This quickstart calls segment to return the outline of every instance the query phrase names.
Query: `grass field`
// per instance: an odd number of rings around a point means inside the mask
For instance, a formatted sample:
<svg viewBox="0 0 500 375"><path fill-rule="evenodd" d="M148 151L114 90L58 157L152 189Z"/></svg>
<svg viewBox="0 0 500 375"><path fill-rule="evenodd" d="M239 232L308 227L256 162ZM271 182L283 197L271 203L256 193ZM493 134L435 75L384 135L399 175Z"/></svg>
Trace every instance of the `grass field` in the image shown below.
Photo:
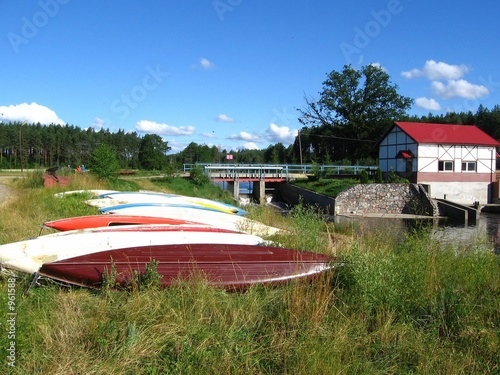
<svg viewBox="0 0 500 375"><path fill-rule="evenodd" d="M434 241L425 226L401 238L390 224L368 229L354 224L341 226L325 223L312 209L298 206L286 218L265 207L250 210L251 217L288 230L288 234L272 238L287 247L336 255L346 265L311 282L299 281L275 288L256 286L245 293L230 293L208 286L202 279L195 283L182 283L167 289L152 287L123 291L68 288L47 281L26 293L30 277L3 272L0 280L0 373L5 374L459 374L499 374L500 368L500 258L482 244L463 244L445 247ZM0 245L38 235L41 222L58 218L96 213L96 209L82 204L86 196L79 195L62 200L52 196L60 190L39 187L28 179L9 182L18 194L0 206ZM76 175L68 190L84 189L155 190L219 198L222 192L174 180L119 180L110 185L86 175Z"/></svg>

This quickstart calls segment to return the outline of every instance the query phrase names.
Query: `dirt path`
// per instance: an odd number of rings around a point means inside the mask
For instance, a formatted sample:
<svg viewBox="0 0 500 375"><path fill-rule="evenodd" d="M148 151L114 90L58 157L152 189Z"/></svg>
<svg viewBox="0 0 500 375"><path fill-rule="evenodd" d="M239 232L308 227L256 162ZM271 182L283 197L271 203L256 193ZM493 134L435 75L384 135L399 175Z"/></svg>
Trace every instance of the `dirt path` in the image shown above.
<svg viewBox="0 0 500 375"><path fill-rule="evenodd" d="M1 204L5 201L7 197L15 194L15 192L13 189L2 183L2 178L4 177L0 177L0 204Z"/></svg>

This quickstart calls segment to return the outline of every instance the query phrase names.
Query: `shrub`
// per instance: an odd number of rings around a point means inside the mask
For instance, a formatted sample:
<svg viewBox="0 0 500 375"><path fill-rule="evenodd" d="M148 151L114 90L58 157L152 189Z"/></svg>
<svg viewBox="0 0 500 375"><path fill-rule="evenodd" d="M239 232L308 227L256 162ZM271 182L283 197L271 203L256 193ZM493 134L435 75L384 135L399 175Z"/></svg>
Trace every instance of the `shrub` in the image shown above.
<svg viewBox="0 0 500 375"><path fill-rule="evenodd" d="M195 166L194 166L190 173L190 179L197 185L203 185L210 182L209 178L204 172L204 168L201 166L197 165Z"/></svg>
<svg viewBox="0 0 500 375"><path fill-rule="evenodd" d="M119 165L118 159L114 151L110 147L105 144L102 144L92 151L91 159L91 163L90 167L92 173L101 179L107 179L114 178L116 173L120 166Z"/></svg>

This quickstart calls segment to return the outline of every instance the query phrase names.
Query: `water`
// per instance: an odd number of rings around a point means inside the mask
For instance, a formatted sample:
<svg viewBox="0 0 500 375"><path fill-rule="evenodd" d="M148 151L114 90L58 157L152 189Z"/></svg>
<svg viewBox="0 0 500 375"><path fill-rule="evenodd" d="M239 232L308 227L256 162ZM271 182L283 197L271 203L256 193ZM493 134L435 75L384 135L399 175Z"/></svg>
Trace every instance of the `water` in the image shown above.
<svg viewBox="0 0 500 375"><path fill-rule="evenodd" d="M434 230L434 235L436 239L440 241L458 244L462 244L482 242L486 245L493 249L495 253L500 254L500 214L485 213L481 213L476 225L463 226L465 225L457 226L440 226Z"/></svg>
<svg viewBox="0 0 500 375"><path fill-rule="evenodd" d="M412 233L423 224L429 224L432 229L432 237L438 242L444 246L449 245L465 247L470 245L472 250L477 250L484 249L493 251L500 256L500 214L481 213L475 225L459 225L440 220L405 219L362 217L344 217L340 216L333 219L336 224L349 225L356 222L356 230L366 233L383 230L388 236L391 235L403 239L406 234Z"/></svg>
<svg viewBox="0 0 500 375"><path fill-rule="evenodd" d="M253 191L253 183L251 182L240 182L240 186L239 193L241 195L252 195ZM224 182L215 182L215 184L224 190L228 190L228 184L225 180Z"/></svg>

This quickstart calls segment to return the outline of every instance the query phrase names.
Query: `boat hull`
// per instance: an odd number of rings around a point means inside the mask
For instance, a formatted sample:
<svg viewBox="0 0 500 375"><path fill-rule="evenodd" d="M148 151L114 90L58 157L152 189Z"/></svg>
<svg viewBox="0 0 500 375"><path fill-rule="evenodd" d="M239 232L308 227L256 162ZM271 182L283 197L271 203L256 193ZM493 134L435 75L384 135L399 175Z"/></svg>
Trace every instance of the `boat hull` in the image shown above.
<svg viewBox="0 0 500 375"><path fill-rule="evenodd" d="M61 231L65 231L83 229L101 227L144 224L168 224L172 225L187 224L198 224L198 223L186 220L171 218L167 218L144 216L120 215L90 215L84 216L74 217L45 222L43 225L50 228Z"/></svg>
<svg viewBox="0 0 500 375"><path fill-rule="evenodd" d="M116 215L129 215L148 216L168 218L177 218L227 229L243 232L260 236L271 236L280 232L279 228L272 227L246 217L237 215L232 215L219 212L178 207L150 206L135 206L133 207L113 208L106 211L105 214Z"/></svg>
<svg viewBox="0 0 500 375"><path fill-rule="evenodd" d="M124 227L113 227L98 228L89 230L58 232L28 240L7 244L0 246L0 263L2 267L27 273L36 273L43 264L90 254L137 246L153 246L171 244L215 243L222 244L246 244L257 245L266 243L263 239L257 236L247 234L223 231L218 228L202 227L191 230L172 230L167 225L164 230L154 229L145 226L140 230L128 230Z"/></svg>
<svg viewBox="0 0 500 375"><path fill-rule="evenodd" d="M96 197L105 194L110 194L118 192L114 190L93 189L89 189L87 190L75 190L62 192L54 194L54 197L61 198L69 195L80 194L86 194L91 195Z"/></svg>
<svg viewBox="0 0 500 375"><path fill-rule="evenodd" d="M103 194L98 197L102 199L98 199L94 200L95 206L106 204L105 200L108 199L115 202L132 203L165 203L187 205L194 205L202 207L206 209L210 209L232 214L245 215L247 212L239 207L222 202L204 198L194 197L182 195L148 192L114 192L116 193ZM111 204L106 205L110 206Z"/></svg>
<svg viewBox="0 0 500 375"><path fill-rule="evenodd" d="M242 290L256 284L278 284L298 278L310 277L332 268L334 259L326 255L268 246L217 244L177 244L176 245L142 246L95 253L45 264L40 268L40 274L67 283L89 287L100 288L112 269L116 274L115 285L127 286L134 282L134 275L143 274L152 261L155 261L156 271L161 277L160 283L164 288L180 282L203 279L212 285L232 290Z"/></svg>

